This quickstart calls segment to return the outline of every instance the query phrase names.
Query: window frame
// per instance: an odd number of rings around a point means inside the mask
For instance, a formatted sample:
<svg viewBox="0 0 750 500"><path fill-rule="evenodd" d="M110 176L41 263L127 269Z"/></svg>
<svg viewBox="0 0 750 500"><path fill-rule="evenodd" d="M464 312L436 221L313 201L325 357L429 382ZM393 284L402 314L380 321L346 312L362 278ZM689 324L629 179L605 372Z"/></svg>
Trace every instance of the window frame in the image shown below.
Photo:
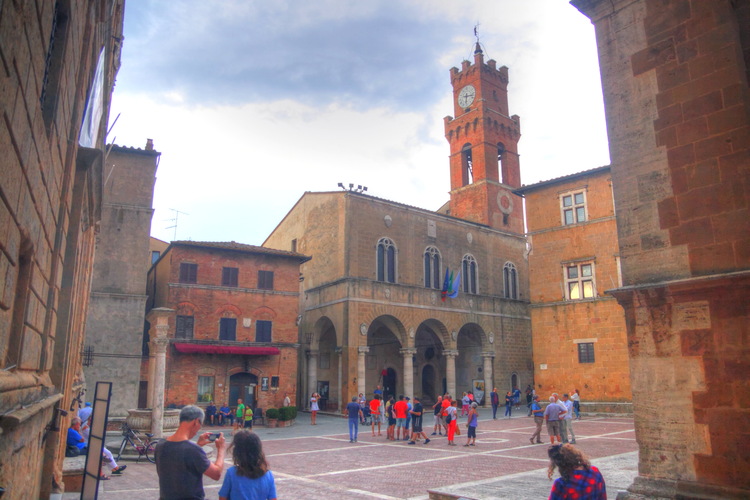
<svg viewBox="0 0 750 500"><path fill-rule="evenodd" d="M559 199L561 214L561 221L563 226L573 225L585 222L589 220L587 206L587 189L581 188L561 193ZM566 221L566 212L570 212L571 216L571 222ZM565 204L565 199L570 197L571 205L567 206ZM579 194L582 201L578 202L576 198ZM582 219L578 214L582 213Z"/></svg>
<svg viewBox="0 0 750 500"><path fill-rule="evenodd" d="M388 283L397 283L397 272L398 250L394 242L389 238L383 237L378 240L376 248L376 277L377 281Z"/></svg>
<svg viewBox="0 0 750 500"><path fill-rule="evenodd" d="M232 317L224 317L220 318L219 329L219 340L226 341L236 341L237 327L237 319ZM233 324L233 331L228 327ZM231 335L227 334L231 331Z"/></svg>
<svg viewBox="0 0 750 500"><path fill-rule="evenodd" d="M199 375L197 381L196 394L197 392L197 402L201 403L205 402L214 401L215 395L215 376L207 376ZM207 389L207 386L210 386L210 391L208 390L202 393L202 389ZM209 394L209 398L204 397L205 394Z"/></svg>
<svg viewBox="0 0 750 500"><path fill-rule="evenodd" d="M462 259L462 288L464 293L477 295L479 291L478 284L478 264L476 258L470 254L465 254Z"/></svg>
<svg viewBox="0 0 750 500"><path fill-rule="evenodd" d="M517 269L514 263L509 261L504 264L503 275L504 297L513 300L518 300L518 274Z"/></svg>
<svg viewBox="0 0 750 500"><path fill-rule="evenodd" d="M273 341L273 322L269 320L256 320L255 323L256 328L255 337L255 342L260 342L269 343ZM261 331L261 326L265 331L267 325L268 332ZM267 341L265 336L262 338L259 336L267 334Z"/></svg>
<svg viewBox="0 0 750 500"><path fill-rule="evenodd" d="M230 287L237 288L238 286L239 268L235 267L222 267L222 272L221 285L225 287Z"/></svg>
<svg viewBox="0 0 750 500"><path fill-rule="evenodd" d="M441 290L442 286L441 280L442 272L442 258L439 249L434 246L428 246L425 250L423 256L423 267L424 279L423 281L425 288Z"/></svg>
<svg viewBox="0 0 750 500"><path fill-rule="evenodd" d="M595 355L595 342L577 342L578 362L581 364L593 364L596 362Z"/></svg>
<svg viewBox="0 0 750 500"><path fill-rule="evenodd" d="M181 262L179 270L179 283L186 284L197 284L198 264L190 262Z"/></svg>
<svg viewBox="0 0 750 500"><path fill-rule="evenodd" d="M562 267L564 287L564 292L565 300L569 301L588 300L596 299L597 295L596 283L595 264L594 260L585 260L581 261L563 263ZM578 297L573 297L571 291L571 285L577 284L580 296ZM586 290L585 283L591 283L591 296L586 296ZM570 276L570 270L574 268L577 270L575 278ZM590 275L584 275L584 267L590 267Z"/></svg>
<svg viewBox="0 0 750 500"><path fill-rule="evenodd" d="M194 339L194 329L195 319L193 315L177 315L175 323L175 338L184 339ZM188 331L188 323L189 325L189 334Z"/></svg>
<svg viewBox="0 0 750 500"><path fill-rule="evenodd" d="M258 278L257 288L261 290L274 290L274 271L262 270L258 270L257 278Z"/></svg>

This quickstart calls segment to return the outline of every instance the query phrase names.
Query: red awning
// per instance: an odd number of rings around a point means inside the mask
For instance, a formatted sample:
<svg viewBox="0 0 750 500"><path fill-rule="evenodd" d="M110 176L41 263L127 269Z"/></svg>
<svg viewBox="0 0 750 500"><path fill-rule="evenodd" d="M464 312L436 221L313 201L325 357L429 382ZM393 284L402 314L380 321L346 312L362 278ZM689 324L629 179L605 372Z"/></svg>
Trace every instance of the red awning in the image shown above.
<svg viewBox="0 0 750 500"><path fill-rule="evenodd" d="M174 343L173 345L178 352L185 353L229 354L250 355L276 355L280 354L280 350L276 347L256 346L242 346L220 345L194 344L190 343Z"/></svg>

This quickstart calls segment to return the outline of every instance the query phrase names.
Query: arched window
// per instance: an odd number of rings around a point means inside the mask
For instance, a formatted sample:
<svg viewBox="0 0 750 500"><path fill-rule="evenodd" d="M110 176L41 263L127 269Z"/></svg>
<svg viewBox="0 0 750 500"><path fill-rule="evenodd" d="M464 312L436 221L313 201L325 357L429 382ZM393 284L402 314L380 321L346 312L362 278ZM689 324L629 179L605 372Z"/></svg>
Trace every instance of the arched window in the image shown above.
<svg viewBox="0 0 750 500"><path fill-rule="evenodd" d="M466 293L477 294L477 284L478 272L476 260L472 255L468 254L463 257L462 267L463 291Z"/></svg>
<svg viewBox="0 0 750 500"><path fill-rule="evenodd" d="M518 299L518 288L517 273L515 265L511 262L507 262L504 266L503 274L504 282L504 294L505 298L512 299Z"/></svg>
<svg viewBox="0 0 750 500"><path fill-rule="evenodd" d="M469 142L462 147L461 155L462 173L462 185L466 186L473 182L472 159L472 146Z"/></svg>
<svg viewBox="0 0 750 500"><path fill-rule="evenodd" d="M441 278L440 274L441 268L441 257L438 249L434 247L429 247L425 250L424 257L424 283L427 288L441 289Z"/></svg>
<svg viewBox="0 0 750 500"><path fill-rule="evenodd" d="M382 238L378 241L377 250L377 280L385 282L394 283L396 282L396 248L394 243L389 238Z"/></svg>
<svg viewBox="0 0 750 500"><path fill-rule="evenodd" d="M502 163L504 159L506 151L505 145L501 142L498 142L497 147L497 151L498 167L501 174L501 183L507 183L507 178L506 180L503 174Z"/></svg>

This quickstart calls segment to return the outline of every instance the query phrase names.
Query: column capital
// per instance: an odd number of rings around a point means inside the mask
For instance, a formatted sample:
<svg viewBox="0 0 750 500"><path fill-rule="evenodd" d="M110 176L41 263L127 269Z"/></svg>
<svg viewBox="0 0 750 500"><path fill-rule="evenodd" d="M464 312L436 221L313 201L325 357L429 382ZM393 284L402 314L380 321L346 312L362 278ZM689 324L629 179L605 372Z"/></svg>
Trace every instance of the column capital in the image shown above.
<svg viewBox="0 0 750 500"><path fill-rule="evenodd" d="M369 353L370 349L370 347L368 346L359 346L358 349L358 353L359 355L363 355Z"/></svg>
<svg viewBox="0 0 750 500"><path fill-rule="evenodd" d="M457 350L443 350L443 355L447 357L454 358L458 356L459 355L459 351Z"/></svg>
<svg viewBox="0 0 750 500"><path fill-rule="evenodd" d="M482 352L481 355L481 357L486 359L489 358L491 358L490 359L495 357L495 353L493 352Z"/></svg>
<svg viewBox="0 0 750 500"><path fill-rule="evenodd" d="M166 353L167 347L169 344L169 339L165 337L154 337L150 342L151 347L155 354L162 354Z"/></svg>
<svg viewBox="0 0 750 500"><path fill-rule="evenodd" d="M307 350L306 352L307 356L311 358L316 357L319 355L320 351L316 350Z"/></svg>
<svg viewBox="0 0 750 500"><path fill-rule="evenodd" d="M403 348L399 350L399 353L403 356L411 356L416 355L418 349L414 348Z"/></svg>

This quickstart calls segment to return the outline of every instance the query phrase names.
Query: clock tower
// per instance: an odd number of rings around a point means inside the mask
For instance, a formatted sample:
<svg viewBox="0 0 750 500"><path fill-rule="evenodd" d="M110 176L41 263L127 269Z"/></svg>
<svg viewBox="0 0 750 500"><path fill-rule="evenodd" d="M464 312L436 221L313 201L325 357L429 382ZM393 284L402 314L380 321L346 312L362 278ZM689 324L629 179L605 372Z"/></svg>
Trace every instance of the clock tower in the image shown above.
<svg viewBox="0 0 750 500"><path fill-rule="evenodd" d="M511 192L520 186L520 170L517 144L520 138L520 119L517 115L509 116L507 95L508 67L497 68L494 60L484 61L483 51L477 41L474 53L474 63L463 61L461 70L454 67L450 70L454 99L454 117L445 117L445 134L450 146L450 175L451 179L450 212L452 216L487 225L494 228L519 233L524 232L521 198Z"/></svg>

